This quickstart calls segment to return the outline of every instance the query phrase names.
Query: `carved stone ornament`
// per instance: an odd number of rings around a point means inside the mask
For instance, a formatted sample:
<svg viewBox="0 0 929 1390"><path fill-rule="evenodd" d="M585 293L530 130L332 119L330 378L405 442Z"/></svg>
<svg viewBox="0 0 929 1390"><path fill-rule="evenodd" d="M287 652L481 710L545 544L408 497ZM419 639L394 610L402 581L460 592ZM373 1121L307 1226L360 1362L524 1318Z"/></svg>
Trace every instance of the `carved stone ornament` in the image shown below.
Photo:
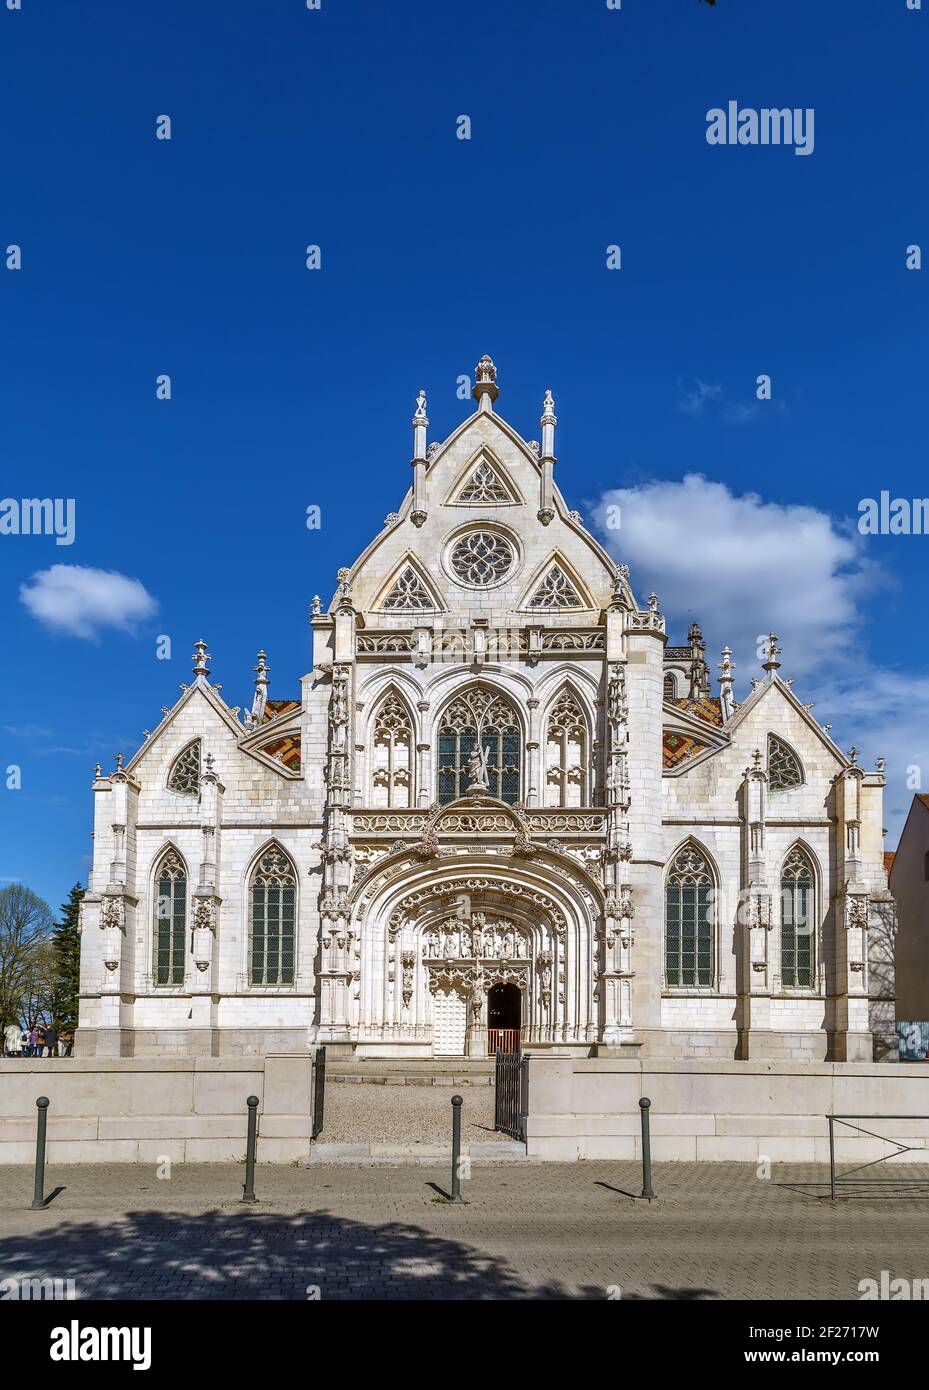
<svg viewBox="0 0 929 1390"><path fill-rule="evenodd" d="M846 899L845 910L845 929L860 928L867 929L869 924L869 898L865 895L851 895Z"/></svg>

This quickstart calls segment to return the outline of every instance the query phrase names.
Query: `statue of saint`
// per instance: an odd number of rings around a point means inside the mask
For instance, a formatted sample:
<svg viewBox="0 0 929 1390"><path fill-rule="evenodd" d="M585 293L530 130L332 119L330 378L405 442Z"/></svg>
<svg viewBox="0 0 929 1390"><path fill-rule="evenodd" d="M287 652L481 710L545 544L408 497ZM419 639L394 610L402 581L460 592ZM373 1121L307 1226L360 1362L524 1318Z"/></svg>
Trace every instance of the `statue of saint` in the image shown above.
<svg viewBox="0 0 929 1390"><path fill-rule="evenodd" d="M487 750L482 747L476 747L468 757L467 768L470 780L469 791L476 789L485 791L489 789L488 756Z"/></svg>

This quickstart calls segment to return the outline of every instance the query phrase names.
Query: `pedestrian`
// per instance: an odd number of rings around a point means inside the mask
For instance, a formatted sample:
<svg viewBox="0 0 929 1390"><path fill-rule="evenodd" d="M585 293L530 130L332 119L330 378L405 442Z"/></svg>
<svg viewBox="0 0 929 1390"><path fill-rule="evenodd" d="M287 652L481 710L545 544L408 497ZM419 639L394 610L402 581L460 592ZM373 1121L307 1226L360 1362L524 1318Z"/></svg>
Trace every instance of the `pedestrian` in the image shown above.
<svg viewBox="0 0 929 1390"><path fill-rule="evenodd" d="M27 1058L30 1054L29 1034L28 1031L23 1031L20 1036L20 1055Z"/></svg>
<svg viewBox="0 0 929 1390"><path fill-rule="evenodd" d="M8 1025L4 1031L4 1049L6 1057L14 1057L19 1055L21 1046L21 1031L19 1025L14 1022Z"/></svg>
<svg viewBox="0 0 929 1390"><path fill-rule="evenodd" d="M29 1057L40 1057L42 1054L42 1039L40 1031L37 1025L31 1029L29 1036L30 1046Z"/></svg>
<svg viewBox="0 0 929 1390"><path fill-rule="evenodd" d="M58 1053L58 1034L53 1022L45 1029L44 1036L48 1057L57 1057Z"/></svg>
<svg viewBox="0 0 929 1390"><path fill-rule="evenodd" d="M62 1057L72 1057L74 1037L73 1031L65 1029L59 1035L59 1044Z"/></svg>

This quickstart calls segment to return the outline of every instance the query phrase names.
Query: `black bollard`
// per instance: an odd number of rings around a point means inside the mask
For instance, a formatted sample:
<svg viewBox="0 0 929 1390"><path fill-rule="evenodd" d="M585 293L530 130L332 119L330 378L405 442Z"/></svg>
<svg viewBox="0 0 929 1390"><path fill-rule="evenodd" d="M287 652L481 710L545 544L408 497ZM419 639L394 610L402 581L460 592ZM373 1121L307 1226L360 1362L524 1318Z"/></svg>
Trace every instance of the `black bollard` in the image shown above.
<svg viewBox="0 0 929 1390"><path fill-rule="evenodd" d="M246 1167L246 1175L241 1202L257 1202L254 1188L254 1176L256 1149L257 1121L257 1108L259 1104L259 1098L254 1095L247 1097L248 1117Z"/></svg>
<svg viewBox="0 0 929 1390"><path fill-rule="evenodd" d="M454 1203L459 1203L463 1202L460 1191L460 1175L459 1171L460 1157L461 1113L463 1098L456 1094L450 1099L453 1110L452 1139L452 1187L450 1201Z"/></svg>
<svg viewBox="0 0 929 1390"><path fill-rule="evenodd" d="M643 1199L650 1200L654 1198L654 1193L652 1188L650 1142L650 1130L649 1111L651 1103L649 1098L643 1097L639 1102L641 1113L641 1132L643 1175L643 1189L641 1195Z"/></svg>
<svg viewBox="0 0 929 1390"><path fill-rule="evenodd" d="M34 1195L30 1210L40 1210L45 1208L44 1187L47 1113L50 1102L46 1096L41 1096L36 1099L37 1113L37 1130L34 1187Z"/></svg>

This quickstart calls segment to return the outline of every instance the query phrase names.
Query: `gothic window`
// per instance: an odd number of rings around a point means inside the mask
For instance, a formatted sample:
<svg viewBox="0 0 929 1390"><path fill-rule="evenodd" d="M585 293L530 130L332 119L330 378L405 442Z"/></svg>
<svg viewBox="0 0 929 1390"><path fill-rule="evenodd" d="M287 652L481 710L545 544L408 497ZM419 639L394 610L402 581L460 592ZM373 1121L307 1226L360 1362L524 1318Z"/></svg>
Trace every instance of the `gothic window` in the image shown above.
<svg viewBox="0 0 929 1390"><path fill-rule="evenodd" d="M480 504L485 503L496 504L512 502L512 498L493 469L485 460L481 460L471 474L455 500L459 504Z"/></svg>
<svg viewBox="0 0 929 1390"><path fill-rule="evenodd" d="M175 759L170 770L167 785L170 790L184 795L199 796L201 749L200 741L196 740L185 748Z"/></svg>
<svg viewBox="0 0 929 1390"><path fill-rule="evenodd" d="M667 874L665 896L665 960L666 982L669 987L689 987L712 986L714 978L714 881L706 858L695 845L685 845L675 857Z"/></svg>
<svg viewBox="0 0 929 1390"><path fill-rule="evenodd" d="M504 538L491 531L474 531L458 539L451 552L450 561L451 567L456 576L465 583L477 587L493 584L504 576L512 566L514 557L512 547Z"/></svg>
<svg viewBox="0 0 929 1390"><path fill-rule="evenodd" d="M534 609L578 608L584 606L583 601L572 583L558 564L553 564L531 597L528 607Z"/></svg>
<svg viewBox="0 0 929 1390"><path fill-rule="evenodd" d="M789 746L774 734L768 734L767 760L768 782L769 790L774 791L784 790L801 785L804 779L799 759Z"/></svg>
<svg viewBox="0 0 929 1390"><path fill-rule="evenodd" d="M677 691L676 680L674 674L668 674L664 676L663 691L663 696L664 700L673 701L676 697Z"/></svg>
<svg viewBox="0 0 929 1390"><path fill-rule="evenodd" d="M373 740L371 746L371 805L390 808L411 806L411 799L413 730L408 712L402 701L391 691L379 706L373 724Z"/></svg>
<svg viewBox="0 0 929 1390"><path fill-rule="evenodd" d="M381 611L435 611L436 607L434 600L413 565L406 565L388 592L381 605Z"/></svg>
<svg viewBox="0 0 929 1390"><path fill-rule="evenodd" d="M811 988L813 983L814 878L810 861L801 848L793 847L784 864L781 877L781 980L784 987Z"/></svg>
<svg viewBox="0 0 929 1390"><path fill-rule="evenodd" d="M447 708L441 720L438 737L438 766L439 802L445 805L463 795L472 779L468 766L469 757L479 746L487 754L488 794L512 805L519 800L520 745L520 729L514 710L505 698L491 691L475 688L455 698Z"/></svg>
<svg viewBox="0 0 929 1390"><path fill-rule="evenodd" d="M184 984L187 883L186 870L177 852L170 848L162 858L155 875L154 952L155 984L164 986Z"/></svg>
<svg viewBox="0 0 929 1390"><path fill-rule="evenodd" d="M249 894L250 918L250 984L255 985L291 985L294 979L296 878L290 861L277 846L272 846L262 854L252 875Z"/></svg>
<svg viewBox="0 0 929 1390"><path fill-rule="evenodd" d="M546 804L552 806L587 806L588 758L588 744L587 725L580 703L571 691L565 690L558 697L549 716L545 749L546 787Z"/></svg>

